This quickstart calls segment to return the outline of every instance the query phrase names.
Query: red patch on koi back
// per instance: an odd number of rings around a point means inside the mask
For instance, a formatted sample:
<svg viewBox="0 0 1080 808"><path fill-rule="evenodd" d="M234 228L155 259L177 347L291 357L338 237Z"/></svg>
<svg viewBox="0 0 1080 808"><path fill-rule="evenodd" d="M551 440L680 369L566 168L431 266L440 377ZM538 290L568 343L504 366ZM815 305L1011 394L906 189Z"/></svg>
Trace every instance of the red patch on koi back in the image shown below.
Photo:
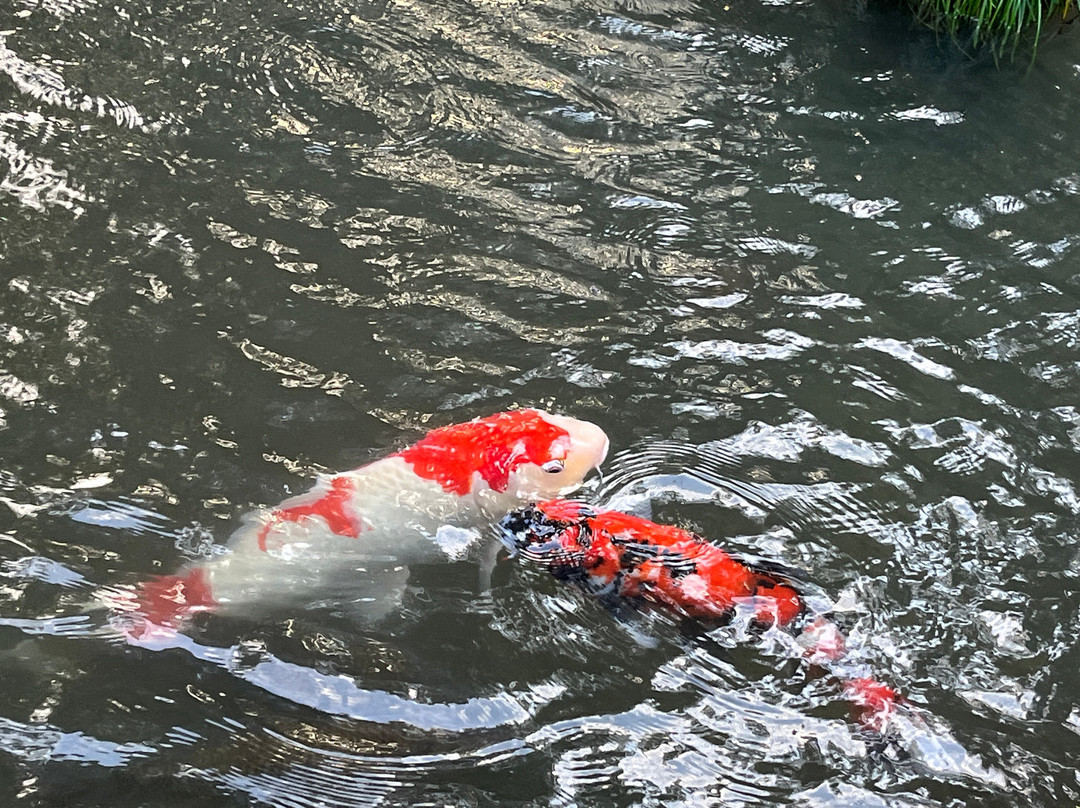
<svg viewBox="0 0 1080 808"><path fill-rule="evenodd" d="M197 566L185 575L170 575L156 576L141 583L138 588L137 611L145 617L147 622L164 627L175 628L187 617L197 612L215 609L219 605L212 595L208 571ZM137 631L134 636L140 636L143 631Z"/></svg>
<svg viewBox="0 0 1080 808"><path fill-rule="evenodd" d="M603 511L581 521L582 507L573 501L552 500L536 506L549 518L570 523L560 537L564 545L576 542L580 524L588 524L591 540L585 555L585 567L594 581L609 582L622 572L621 595L643 598L667 605L693 618L720 618L740 600L748 600L754 609L755 620L761 624L787 626L802 613L803 604L796 590L782 581L754 570L711 543L686 530L617 511Z"/></svg>
<svg viewBox="0 0 1080 808"><path fill-rule="evenodd" d="M730 605L735 598L754 594L755 578L749 568L718 547L700 539L695 539L695 544L688 544L682 552L694 559L698 573L706 580L713 595L727 601Z"/></svg>
<svg viewBox="0 0 1080 808"><path fill-rule="evenodd" d="M667 547L673 547L681 543L697 544L701 541L690 532L674 526L658 524L637 516L616 511L603 511L590 520L590 524L596 529L606 531L617 539L625 535L634 541L646 544ZM545 502L545 510L550 505Z"/></svg>
<svg viewBox="0 0 1080 808"><path fill-rule="evenodd" d="M795 589L785 584L775 584L770 579L766 579L773 585L764 587L759 583L754 596L755 618L758 622L767 625L775 623L780 626L786 626L796 619L802 612L803 607L801 599Z"/></svg>
<svg viewBox="0 0 1080 808"><path fill-rule="evenodd" d="M598 583L606 585L615 580L620 570L620 555L617 549L609 542L593 542L584 553L584 565L590 576ZM580 534L580 529L576 526L570 529L573 533L572 540L576 542L577 538Z"/></svg>
<svg viewBox="0 0 1080 808"><path fill-rule="evenodd" d="M548 518L564 522L572 523L581 519L586 509L584 505L578 501L566 499L557 499L536 503L535 508ZM576 538L581 529L575 525L575 531L572 535Z"/></svg>
<svg viewBox="0 0 1080 808"><path fill-rule="evenodd" d="M472 490L474 474L478 473L492 490L503 493L508 487L510 474L520 465L530 462L541 464L552 458L554 445L557 441L570 439L567 431L550 423L535 409L503 413L463 424L447 426L434 430L417 443L397 454L410 465L418 476L438 483L446 492L464 496Z"/></svg>
<svg viewBox="0 0 1080 808"><path fill-rule="evenodd" d="M347 477L339 476L330 480L330 490L313 502L286 508L275 509L266 524L260 529L257 541L260 550L267 551L267 538L272 529L279 523L288 521L298 522L310 517L321 517L334 534L354 538L358 537L362 529L359 519L349 511L348 505L353 493L353 485Z"/></svg>

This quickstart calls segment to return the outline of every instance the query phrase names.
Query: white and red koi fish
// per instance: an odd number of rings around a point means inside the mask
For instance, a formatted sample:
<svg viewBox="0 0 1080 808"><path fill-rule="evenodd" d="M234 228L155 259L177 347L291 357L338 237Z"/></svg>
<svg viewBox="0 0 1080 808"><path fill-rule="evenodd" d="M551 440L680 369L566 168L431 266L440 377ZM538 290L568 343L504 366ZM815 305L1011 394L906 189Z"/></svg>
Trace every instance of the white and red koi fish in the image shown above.
<svg viewBox="0 0 1080 808"><path fill-rule="evenodd" d="M141 584L125 609L143 618L127 635L138 637L153 627L174 631L189 615L230 602L249 602L281 593L284 588L323 583L328 575L347 576L359 558L386 557L404 563L422 553L438 554L434 538L442 526L493 522L510 510L538 497L558 496L579 486L590 471L602 463L609 447L606 435L596 424L526 408L435 429L414 445L354 470L322 478L310 491L250 517L232 537L225 554L175 575L160 576Z"/></svg>
<svg viewBox="0 0 1080 808"><path fill-rule="evenodd" d="M762 626L796 627L807 611L802 597L790 580L771 570L755 569L693 533L617 511L598 511L573 500L552 500L535 504L509 514L499 523L504 542L511 551L545 567L558 579L573 582L591 594L645 600L692 619L713 620L731 617L737 607L749 608L753 621ZM900 697L892 688L869 677L842 675L845 695L860 711L860 718L868 727L881 730L895 709ZM820 617L806 620L797 642L810 663L830 667L845 654L844 638L835 625Z"/></svg>

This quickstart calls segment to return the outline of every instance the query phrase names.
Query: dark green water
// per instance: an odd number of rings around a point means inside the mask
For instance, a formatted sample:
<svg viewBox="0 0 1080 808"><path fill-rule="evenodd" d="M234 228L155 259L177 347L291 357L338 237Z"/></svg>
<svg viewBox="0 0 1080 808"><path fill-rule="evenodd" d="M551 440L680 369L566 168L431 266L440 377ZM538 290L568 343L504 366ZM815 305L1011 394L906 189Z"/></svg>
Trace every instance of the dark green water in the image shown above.
<svg viewBox="0 0 1080 808"><path fill-rule="evenodd" d="M1030 70L960 57L891 11L799 2L212 2L9 0L0 17L0 805L39 806L386 805L1075 806L1080 798L1080 555L1080 408L1079 49L1072 33L1048 43ZM399 614L366 623L317 598L286 615L209 616L189 631L187 648L133 648L108 635L95 592L173 570L226 539L242 513L306 488L316 471L349 468L407 443L425 429L518 405L541 405L602 424L617 451L607 482L588 495L697 530L732 548L798 567L839 607L859 658L908 697L924 723L887 740L863 733L832 686L753 640L692 637L661 614L626 623L536 571L501 562L488 592L478 587L476 560L411 568ZM681 473L673 458L720 452L737 460L718 476Z"/></svg>

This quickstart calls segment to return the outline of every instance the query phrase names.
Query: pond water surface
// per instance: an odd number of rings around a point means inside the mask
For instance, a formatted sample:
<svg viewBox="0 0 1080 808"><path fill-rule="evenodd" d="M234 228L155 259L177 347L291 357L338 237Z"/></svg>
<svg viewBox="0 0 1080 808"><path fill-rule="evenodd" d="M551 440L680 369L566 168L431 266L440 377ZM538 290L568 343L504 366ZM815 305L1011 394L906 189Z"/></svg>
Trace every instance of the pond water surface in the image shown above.
<svg viewBox="0 0 1080 808"><path fill-rule="evenodd" d="M1076 806L1080 757L1080 401L1080 51L1072 31L1045 44L1032 67L967 58L887 8L795 1L335 0L8 0L0 17L0 805L36 806L381 805ZM102 597L220 549L245 512L306 489L319 471L349 468L401 447L431 427L530 404L596 421L615 447L606 476L582 495L699 531L731 549L801 569L820 601L840 615L859 660L905 695L920 720L884 738L860 728L833 684L771 649L767 637L695 632L660 613L621 618L536 570L503 559L485 588L475 555L358 578L352 605L383 600L394 608L366 611L313 591L278 609L203 616L166 647L140 647L118 639Z"/></svg>

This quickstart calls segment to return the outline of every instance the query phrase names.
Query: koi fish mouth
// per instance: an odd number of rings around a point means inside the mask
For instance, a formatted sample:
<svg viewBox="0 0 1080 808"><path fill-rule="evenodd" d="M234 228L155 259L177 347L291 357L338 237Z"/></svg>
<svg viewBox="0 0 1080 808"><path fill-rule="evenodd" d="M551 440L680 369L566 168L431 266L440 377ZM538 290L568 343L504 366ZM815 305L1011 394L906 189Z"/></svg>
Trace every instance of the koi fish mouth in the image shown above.
<svg viewBox="0 0 1080 808"><path fill-rule="evenodd" d="M566 502L578 515L573 519L551 514L544 510L545 503L531 505L510 513L499 522L497 527L500 540L512 556L520 556L530 562L550 568L563 568L583 565L585 553L591 542L591 532L588 525L588 516L592 512L580 503Z"/></svg>
<svg viewBox="0 0 1080 808"><path fill-rule="evenodd" d="M531 534L530 530L536 519L536 507L530 505L525 508L511 512L498 522L496 528L499 539L511 556L515 557L527 548L531 542Z"/></svg>

